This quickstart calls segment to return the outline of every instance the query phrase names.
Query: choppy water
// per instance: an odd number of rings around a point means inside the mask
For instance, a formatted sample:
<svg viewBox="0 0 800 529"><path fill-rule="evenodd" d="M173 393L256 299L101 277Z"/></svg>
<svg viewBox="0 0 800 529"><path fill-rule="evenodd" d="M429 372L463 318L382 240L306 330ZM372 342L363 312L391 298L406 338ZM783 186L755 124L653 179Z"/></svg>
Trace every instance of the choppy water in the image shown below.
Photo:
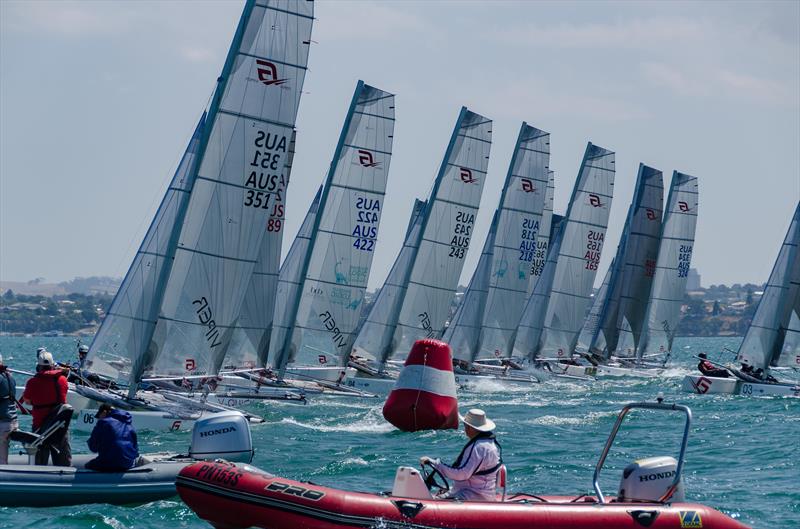
<svg viewBox="0 0 800 529"><path fill-rule="evenodd" d="M674 367L663 378L604 382L593 385L548 382L529 389L510 391L495 385L460 395L460 408L481 407L498 423L498 434L509 470L510 489L532 492L574 494L589 492L595 463L620 408L630 401L653 400L662 391L667 399L690 405L694 413L684 478L688 499L710 505L757 528L799 528L800 520L800 399L697 396L679 392L680 379L696 364L691 355L703 351L721 351L725 346L735 349L739 339L677 339ZM384 421L381 414L382 401L318 398L305 406L276 403L259 404L256 408L268 421L252 430L257 451L254 464L273 473L330 486L369 491L390 490L396 466L403 464L416 466L420 454L454 459L464 442L463 432L400 433ZM44 528L114 528L209 527L177 499L133 507L94 505L46 509L0 509L0 527ZM612 493L617 489L622 468L635 458L676 453L682 430L681 417L641 412L622 431L604 472L603 490ZM4 338L0 338L0 351L10 366L29 369L37 346L45 345L64 361L74 354L75 340L67 338ZM185 450L190 439L186 433L140 433L141 450ZM73 452L85 451L87 435L73 432Z"/></svg>

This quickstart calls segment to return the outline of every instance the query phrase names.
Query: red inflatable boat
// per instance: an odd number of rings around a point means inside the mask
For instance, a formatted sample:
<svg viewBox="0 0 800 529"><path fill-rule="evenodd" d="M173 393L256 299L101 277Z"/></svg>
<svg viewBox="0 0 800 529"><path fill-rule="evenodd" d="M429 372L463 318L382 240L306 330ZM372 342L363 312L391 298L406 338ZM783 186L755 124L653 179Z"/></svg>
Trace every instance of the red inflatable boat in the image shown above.
<svg viewBox="0 0 800 529"><path fill-rule="evenodd" d="M392 493L377 494L345 491L275 476L248 465L219 462L197 463L183 469L175 483L182 500L203 519L219 529L255 527L274 529L409 528L500 529L642 529L746 529L744 525L709 507L684 501L680 476L691 414L687 407L673 405L642 403L627 406L620 415L596 468L594 482L596 495L572 497L500 493L496 502L468 502L434 499L429 491L434 478L409 467L399 467ZM659 457L640 460L625 468L618 498L605 498L598 485L598 476L623 417L632 408L684 410L687 416L683 445L679 458Z"/></svg>

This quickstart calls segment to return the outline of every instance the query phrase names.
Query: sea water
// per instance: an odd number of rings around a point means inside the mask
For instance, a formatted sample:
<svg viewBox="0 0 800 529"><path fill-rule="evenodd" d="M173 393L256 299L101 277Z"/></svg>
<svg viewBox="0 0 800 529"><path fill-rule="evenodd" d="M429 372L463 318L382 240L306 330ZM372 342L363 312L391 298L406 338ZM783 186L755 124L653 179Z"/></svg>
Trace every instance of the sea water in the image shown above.
<svg viewBox="0 0 800 529"><path fill-rule="evenodd" d="M592 492L592 473L620 408L631 401L654 401L661 392L667 401L689 405L694 413L684 473L687 500L712 506L755 528L800 529L800 398L754 398L689 394L680 392L681 377L695 370L697 353L707 351L713 358L726 347L736 350L738 338L677 338L671 368L661 377L649 379L607 379L589 384L552 380L535 386L511 388L492 383L458 395L461 410L480 406L497 424L497 434L509 472L509 490L543 494L577 495ZM345 489L365 491L390 491L397 465L417 466L421 455L453 460L466 440L462 431L400 432L382 419L382 400L312 397L307 405L272 402L257 403L251 408L265 417L267 423L253 427L255 465L277 475ZM0 527L37 528L210 528L177 498L144 505L125 507L98 504L56 508L0 508ZM660 455L677 455L684 422L680 413L632 412L624 424L600 478L604 493L615 494L624 466L638 458ZM37 346L45 345L59 361L75 360L75 338L0 338L0 351L9 367L32 370ZM140 451L187 451L190 435L184 432L143 432L139 432ZM72 432L73 453L86 452L87 433ZM29 418L22 418L22 427L29 427Z"/></svg>

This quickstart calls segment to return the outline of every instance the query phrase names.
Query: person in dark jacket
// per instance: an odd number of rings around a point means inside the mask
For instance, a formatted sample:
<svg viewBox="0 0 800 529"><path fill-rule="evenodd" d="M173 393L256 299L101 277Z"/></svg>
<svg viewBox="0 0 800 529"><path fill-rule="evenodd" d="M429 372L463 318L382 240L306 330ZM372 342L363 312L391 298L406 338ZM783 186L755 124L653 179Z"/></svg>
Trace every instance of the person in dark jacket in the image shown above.
<svg viewBox="0 0 800 529"><path fill-rule="evenodd" d="M722 368L718 368L707 359L706 353L700 353L697 357L701 360L698 364L698 369L703 375L713 377L723 378L727 378L731 375L727 370Z"/></svg>
<svg viewBox="0 0 800 529"><path fill-rule="evenodd" d="M9 442L9 434L13 431L18 429L16 395L16 384L14 378L3 363L2 355L0 355L0 464L7 464L8 460Z"/></svg>
<svg viewBox="0 0 800 529"><path fill-rule="evenodd" d="M139 456L137 436L136 432L132 425L132 416L126 411L118 410L107 404L102 404L95 416L98 420L88 441L88 446L91 451L99 455L85 464L85 468L103 472L120 472L133 468Z"/></svg>

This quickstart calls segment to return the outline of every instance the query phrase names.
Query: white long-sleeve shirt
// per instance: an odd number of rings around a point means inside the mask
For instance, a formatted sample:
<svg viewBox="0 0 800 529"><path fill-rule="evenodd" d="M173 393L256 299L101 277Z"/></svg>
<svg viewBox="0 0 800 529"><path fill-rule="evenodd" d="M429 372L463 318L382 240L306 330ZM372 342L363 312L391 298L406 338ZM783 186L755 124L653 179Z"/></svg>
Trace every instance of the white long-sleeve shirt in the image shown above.
<svg viewBox="0 0 800 529"><path fill-rule="evenodd" d="M474 475L480 471L487 470L497 466L500 461L500 454L497 446L492 439L485 438L479 440L472 445L462 459L461 463L457 468L443 463L437 459L432 462L433 466L447 479L451 481L451 489L447 496L467 501L496 501L497 475L500 469L485 475Z"/></svg>

